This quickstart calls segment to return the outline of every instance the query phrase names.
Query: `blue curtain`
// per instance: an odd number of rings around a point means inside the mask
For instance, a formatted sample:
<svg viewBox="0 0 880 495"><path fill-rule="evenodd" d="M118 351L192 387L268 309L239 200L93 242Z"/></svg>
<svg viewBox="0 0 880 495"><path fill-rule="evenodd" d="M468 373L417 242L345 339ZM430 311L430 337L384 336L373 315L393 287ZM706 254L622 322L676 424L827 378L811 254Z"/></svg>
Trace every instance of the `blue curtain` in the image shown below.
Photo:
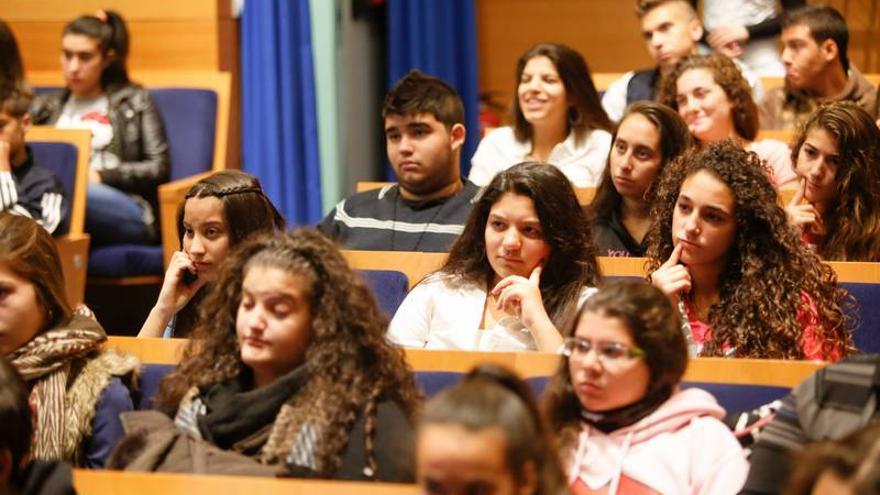
<svg viewBox="0 0 880 495"><path fill-rule="evenodd" d="M243 169L259 177L269 196L290 224L312 224L319 220L322 212L317 114L311 43L309 4L307 0L288 0L276 1L250 0L245 2L241 17Z"/></svg>
<svg viewBox="0 0 880 495"><path fill-rule="evenodd" d="M466 113L467 138L462 154L462 174L466 176L470 168L470 160L479 142L479 97L476 25L474 0L388 0L388 26L389 88L411 69L417 69L440 78L455 87L463 101Z"/></svg>

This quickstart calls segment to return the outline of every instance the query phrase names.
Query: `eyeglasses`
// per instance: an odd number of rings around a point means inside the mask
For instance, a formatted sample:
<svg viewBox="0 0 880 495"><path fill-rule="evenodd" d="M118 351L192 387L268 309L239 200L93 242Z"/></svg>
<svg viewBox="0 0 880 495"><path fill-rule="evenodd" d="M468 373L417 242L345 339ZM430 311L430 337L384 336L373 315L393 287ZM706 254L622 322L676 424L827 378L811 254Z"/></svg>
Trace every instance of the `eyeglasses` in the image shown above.
<svg viewBox="0 0 880 495"><path fill-rule="evenodd" d="M558 353L570 358L584 359L590 351L595 350L597 358L604 364L620 363L632 359L644 357L645 353L642 349L628 346L622 343L610 341L600 342L594 345L592 341L579 337L570 337L565 339Z"/></svg>

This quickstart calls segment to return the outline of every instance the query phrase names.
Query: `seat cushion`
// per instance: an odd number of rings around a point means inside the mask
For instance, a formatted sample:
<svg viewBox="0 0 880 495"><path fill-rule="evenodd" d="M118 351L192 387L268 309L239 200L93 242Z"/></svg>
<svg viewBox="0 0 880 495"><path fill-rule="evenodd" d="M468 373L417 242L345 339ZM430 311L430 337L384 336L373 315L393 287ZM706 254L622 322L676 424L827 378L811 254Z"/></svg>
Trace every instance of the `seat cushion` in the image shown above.
<svg viewBox="0 0 880 495"><path fill-rule="evenodd" d="M379 306L389 318L394 316L398 308L406 296L408 291L408 280L405 274L397 271L379 270L357 270L361 275L371 289L376 299Z"/></svg>
<svg viewBox="0 0 880 495"><path fill-rule="evenodd" d="M162 246L144 245L134 245L125 244L100 247L93 250L89 253L88 272L89 276L116 278L150 275L160 275L164 274L163 261L163 253Z"/></svg>

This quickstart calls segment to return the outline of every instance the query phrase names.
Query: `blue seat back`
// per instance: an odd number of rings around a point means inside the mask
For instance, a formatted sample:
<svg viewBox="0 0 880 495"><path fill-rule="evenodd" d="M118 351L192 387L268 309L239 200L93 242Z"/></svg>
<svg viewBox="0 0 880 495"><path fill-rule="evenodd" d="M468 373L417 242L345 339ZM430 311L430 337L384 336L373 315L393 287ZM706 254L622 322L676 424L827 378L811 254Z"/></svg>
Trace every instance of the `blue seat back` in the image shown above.
<svg viewBox="0 0 880 495"><path fill-rule="evenodd" d="M139 410L145 410L152 409L153 405L153 399L158 395L160 382L166 376L174 369L175 365L165 364L144 363L141 368L139 378L138 395L135 406Z"/></svg>
<svg viewBox="0 0 880 495"><path fill-rule="evenodd" d="M788 394L790 389L786 387L755 385L729 384L705 382L682 382L682 388L696 387L711 393L727 412L747 411L781 398ZM136 405L137 409L151 409L153 398L158 394L160 381L173 369L173 365L155 364L143 364L140 376L139 397ZM458 372L428 371L416 371L415 376L417 384L426 397L432 397L442 390L457 383L465 374ZM550 377L542 376L526 380L535 394L535 398L540 398L546 388Z"/></svg>
<svg viewBox="0 0 880 495"><path fill-rule="evenodd" d="M213 90L190 88L154 88L149 91L161 115L169 147L171 170L170 179L175 180L211 170L213 165L218 102L217 94Z"/></svg>
<svg viewBox="0 0 880 495"><path fill-rule="evenodd" d="M380 307L389 317L393 317L398 308L406 296L408 291L408 279L402 272L385 270L357 270L361 275L371 289Z"/></svg>
<svg viewBox="0 0 880 495"><path fill-rule="evenodd" d="M55 174L61 181L69 198L73 197L76 178L76 168L78 155L78 151L76 146L70 143L33 141L27 142L33 153L35 161L41 166Z"/></svg>
<svg viewBox="0 0 880 495"><path fill-rule="evenodd" d="M862 353L880 353L880 284L844 282L840 284L849 291L856 299L858 303L858 313L859 319L854 334L855 345Z"/></svg>

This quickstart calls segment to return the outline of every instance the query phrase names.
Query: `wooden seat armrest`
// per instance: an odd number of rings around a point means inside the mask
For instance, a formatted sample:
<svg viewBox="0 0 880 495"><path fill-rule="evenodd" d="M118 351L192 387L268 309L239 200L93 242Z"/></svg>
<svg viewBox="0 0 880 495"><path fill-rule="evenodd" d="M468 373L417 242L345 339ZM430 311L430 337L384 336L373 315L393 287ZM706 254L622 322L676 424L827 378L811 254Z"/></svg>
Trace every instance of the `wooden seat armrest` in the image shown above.
<svg viewBox="0 0 880 495"><path fill-rule="evenodd" d="M68 299L71 305L75 307L83 302L87 275L88 254L90 238L88 234L82 233L78 234L68 234L54 238L59 253Z"/></svg>

